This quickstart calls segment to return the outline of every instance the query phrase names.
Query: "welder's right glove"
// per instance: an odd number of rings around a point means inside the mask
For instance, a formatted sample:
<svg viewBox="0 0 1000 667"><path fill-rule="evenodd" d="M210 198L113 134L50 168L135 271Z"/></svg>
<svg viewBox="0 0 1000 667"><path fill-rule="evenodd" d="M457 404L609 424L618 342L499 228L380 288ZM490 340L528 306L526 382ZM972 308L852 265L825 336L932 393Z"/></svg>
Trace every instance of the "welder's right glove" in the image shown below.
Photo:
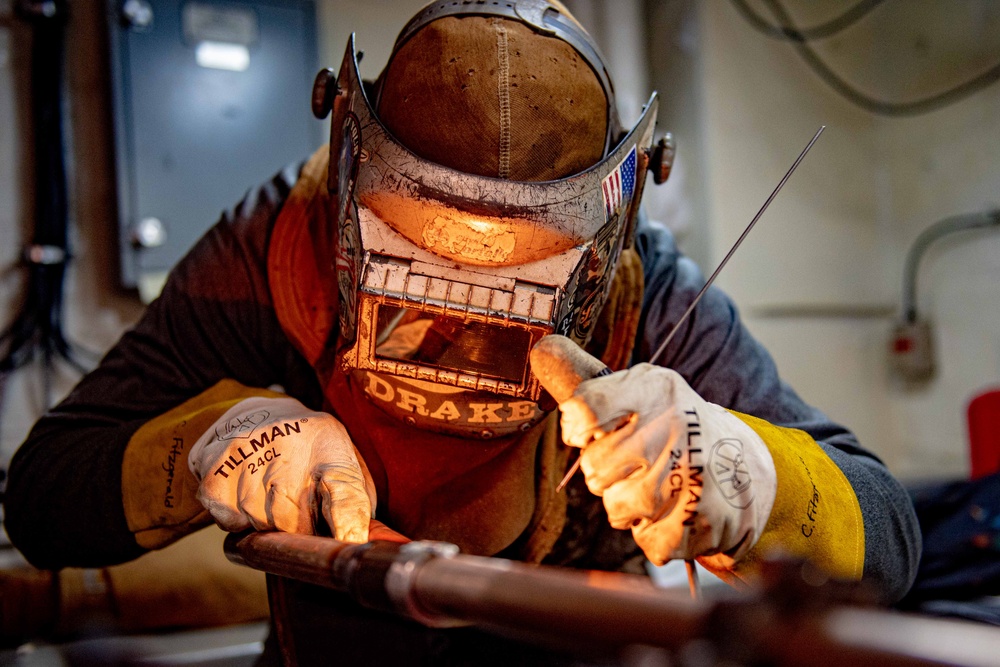
<svg viewBox="0 0 1000 667"><path fill-rule="evenodd" d="M256 529L312 534L321 516L336 539L351 542L365 542L376 501L374 484L367 468L342 424L332 415L310 410L293 398L252 397L239 402L222 415L193 445L188 457L188 466L199 482L198 498L219 525L229 531Z"/></svg>

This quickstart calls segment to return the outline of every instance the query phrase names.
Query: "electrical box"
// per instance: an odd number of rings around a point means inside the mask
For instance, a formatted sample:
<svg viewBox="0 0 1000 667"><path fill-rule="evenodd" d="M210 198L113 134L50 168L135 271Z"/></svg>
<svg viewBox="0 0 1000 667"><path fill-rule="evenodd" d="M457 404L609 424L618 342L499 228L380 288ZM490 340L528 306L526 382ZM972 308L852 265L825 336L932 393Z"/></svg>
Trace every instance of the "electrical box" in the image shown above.
<svg viewBox="0 0 1000 667"><path fill-rule="evenodd" d="M924 383L934 376L936 368L932 330L929 322L918 320L898 323L893 330L889 345L889 356L890 368L894 376L909 384Z"/></svg>
<svg viewBox="0 0 1000 667"><path fill-rule="evenodd" d="M263 182L289 164L306 159L323 141L322 125L311 113L312 80L319 69L316 40L316 9L312 0L110 0L110 41L114 101L121 279L124 286L138 288L144 302L156 297L168 271L208 229L253 186Z"/></svg>

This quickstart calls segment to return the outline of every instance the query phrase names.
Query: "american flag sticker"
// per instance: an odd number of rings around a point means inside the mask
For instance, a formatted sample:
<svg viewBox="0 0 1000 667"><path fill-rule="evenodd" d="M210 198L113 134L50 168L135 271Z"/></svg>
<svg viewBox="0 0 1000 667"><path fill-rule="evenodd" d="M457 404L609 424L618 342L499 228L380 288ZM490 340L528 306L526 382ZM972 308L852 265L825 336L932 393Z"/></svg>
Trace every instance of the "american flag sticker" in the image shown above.
<svg viewBox="0 0 1000 667"><path fill-rule="evenodd" d="M635 183L636 157L636 148L634 145L626 156L602 182L602 192L607 221L617 214L624 204L627 205L631 200L634 191Z"/></svg>

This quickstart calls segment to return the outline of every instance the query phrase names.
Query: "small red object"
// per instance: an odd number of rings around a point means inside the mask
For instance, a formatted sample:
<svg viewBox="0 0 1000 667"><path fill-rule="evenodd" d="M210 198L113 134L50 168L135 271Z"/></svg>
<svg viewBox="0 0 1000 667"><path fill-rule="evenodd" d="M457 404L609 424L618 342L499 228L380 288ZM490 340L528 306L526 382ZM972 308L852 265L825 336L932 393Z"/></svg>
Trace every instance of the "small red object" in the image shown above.
<svg viewBox="0 0 1000 667"><path fill-rule="evenodd" d="M908 337L896 337L893 342L893 351L898 354L904 354L910 352L913 348L913 340Z"/></svg>

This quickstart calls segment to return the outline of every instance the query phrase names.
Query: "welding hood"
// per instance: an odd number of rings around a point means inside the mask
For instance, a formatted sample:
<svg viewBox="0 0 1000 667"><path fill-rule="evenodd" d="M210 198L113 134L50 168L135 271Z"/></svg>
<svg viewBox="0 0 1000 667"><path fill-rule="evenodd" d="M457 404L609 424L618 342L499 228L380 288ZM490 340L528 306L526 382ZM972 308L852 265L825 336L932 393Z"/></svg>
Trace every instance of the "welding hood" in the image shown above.
<svg viewBox="0 0 1000 667"><path fill-rule="evenodd" d="M658 99L654 92L636 125L597 164L571 177L545 182L520 182L463 173L418 157L396 140L380 121L360 82L353 36L349 40L332 98L329 182L334 255L339 297L340 349L337 356L343 370L361 379L370 395L410 396L405 401L383 401L387 409L410 422L445 432L490 437L528 428L538 420L539 383L530 372L527 353L542 336L560 333L583 345L588 341L606 299L621 250L631 244L636 213L652 145ZM463 414L460 403L473 397L503 399L504 410ZM431 417L438 404L446 407L437 417Z"/></svg>

